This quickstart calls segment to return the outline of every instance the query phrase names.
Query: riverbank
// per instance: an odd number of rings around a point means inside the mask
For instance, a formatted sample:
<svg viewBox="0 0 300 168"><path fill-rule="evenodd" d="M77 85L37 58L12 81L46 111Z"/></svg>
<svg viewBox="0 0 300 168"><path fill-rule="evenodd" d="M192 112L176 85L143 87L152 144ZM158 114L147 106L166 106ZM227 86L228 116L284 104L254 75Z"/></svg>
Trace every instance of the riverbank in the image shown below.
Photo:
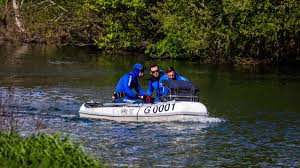
<svg viewBox="0 0 300 168"><path fill-rule="evenodd" d="M128 50L142 52L156 59L161 58L183 59L207 63L220 64L224 63L237 64L280 64L299 63L300 57L300 27L299 16L300 7L297 1L278 2L260 1L248 1L242 4L231 1L221 2L196 2L189 0L185 2L175 1L158 2L154 1L124 1L114 0L110 2L101 2L93 0L82 1L76 0L71 2L46 0L37 2L13 0L13 4L7 0L0 3L1 14L0 27L0 42L5 43L16 43L58 45L94 46L104 52L112 52Z"/></svg>

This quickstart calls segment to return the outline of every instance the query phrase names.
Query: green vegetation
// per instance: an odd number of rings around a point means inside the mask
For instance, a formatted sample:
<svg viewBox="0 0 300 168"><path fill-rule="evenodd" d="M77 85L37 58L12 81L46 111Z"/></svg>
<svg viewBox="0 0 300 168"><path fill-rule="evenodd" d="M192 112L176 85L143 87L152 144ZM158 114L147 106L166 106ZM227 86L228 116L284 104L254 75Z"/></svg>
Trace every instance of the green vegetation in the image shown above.
<svg viewBox="0 0 300 168"><path fill-rule="evenodd" d="M75 145L67 138L62 138L58 135L53 136L44 134L33 135L29 137L24 138L15 133L9 134L0 132L0 167L105 167L98 161L93 159L82 151L77 145Z"/></svg>
<svg viewBox="0 0 300 168"><path fill-rule="evenodd" d="M7 6L8 0L0 0L0 11L4 11L2 12L0 12L0 21L3 21L5 12L5 8L7 8Z"/></svg>
<svg viewBox="0 0 300 168"><path fill-rule="evenodd" d="M52 167L58 168L63 167L105 167L101 162L95 159L84 152L82 147L78 144L74 144L68 137L61 137L60 134L52 135L43 133L41 134L33 134L29 136L23 137L17 131L23 127L22 123L25 123L35 125L37 131L39 129L44 125L42 121L39 117L37 118L34 117L32 121L28 120L25 116L21 116L17 113L16 109L11 106L9 102L13 102L14 98L11 97L6 100L0 102L0 167Z"/></svg>
<svg viewBox="0 0 300 168"><path fill-rule="evenodd" d="M151 24L151 20L149 12L147 12L147 8L150 4L143 0L114 0L110 1L100 0L87 0L85 4L85 9L89 11L96 12L97 16L102 18L101 24L102 22L103 31L101 35L95 39L97 46L102 49L115 49L130 48L134 48L138 47L142 45L143 39L146 39L150 29L147 27Z"/></svg>
<svg viewBox="0 0 300 168"><path fill-rule="evenodd" d="M3 5L7 3L9 1L7 0L0 0L0 5Z"/></svg>
<svg viewBox="0 0 300 168"><path fill-rule="evenodd" d="M244 58L252 57L259 60L265 60L271 62L281 61L297 55L299 48L299 41L300 19L300 7L298 1L294 0L284 1L274 1L242 0L236 1L230 0L216 1L212 0L208 1L184 0L150 1L116 0L113 1L85 0L91 10L101 15L106 24L103 24L104 32L104 36L99 37L97 43L99 47L106 49L113 49L125 47L139 47L142 42L146 42L146 53L158 57L172 57L170 58L184 57L194 59L231 62L237 62Z"/></svg>
<svg viewBox="0 0 300 168"><path fill-rule="evenodd" d="M277 1L265 0L205 0L201 1L193 0L166 0L162 1L150 0L86 0L64 1L60 0L50 1L36 1L30 0L24 2L21 9L25 27L27 31L27 41L61 44L97 45L102 51L115 51L127 49L142 51L154 57L186 58L208 62L223 62L246 63L245 60L264 63L270 63L288 61L296 61L300 51L300 3L296 0ZM5 4L6 0L2 0L0 4Z"/></svg>

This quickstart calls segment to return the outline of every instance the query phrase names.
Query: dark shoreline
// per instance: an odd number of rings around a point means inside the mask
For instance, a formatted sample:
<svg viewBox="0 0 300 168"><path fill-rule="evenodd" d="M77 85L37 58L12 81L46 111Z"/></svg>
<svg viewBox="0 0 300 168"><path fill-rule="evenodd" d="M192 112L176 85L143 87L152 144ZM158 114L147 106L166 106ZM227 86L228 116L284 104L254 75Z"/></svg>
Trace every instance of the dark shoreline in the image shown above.
<svg viewBox="0 0 300 168"><path fill-rule="evenodd" d="M56 44L40 42L41 43L33 42L24 42L8 40L9 41L0 41L0 45L3 47L4 46L11 46L9 47L26 45L28 46L57 47L57 48L68 47L76 47L84 49L87 49L96 52L107 54L121 54L128 53L125 55L129 55L133 53L135 54L133 55L139 54L143 55L147 55L150 59L157 60L155 59L166 60L170 59L177 60L184 60L190 62L198 62L202 64L220 64L241 65L253 65L251 66L260 65L299 65L300 63L300 55L298 60L296 56L296 60L284 60L280 62L274 62L271 57L271 59L256 59L251 57L243 58L238 58L238 60L228 61L227 61L223 59L217 60L210 58L205 59L207 60L188 59L184 57L171 58L169 57L161 58L153 56L150 56L146 54L140 49L135 50L131 49L126 49L111 51L113 50L104 51L100 49L95 45L85 45L63 44Z"/></svg>

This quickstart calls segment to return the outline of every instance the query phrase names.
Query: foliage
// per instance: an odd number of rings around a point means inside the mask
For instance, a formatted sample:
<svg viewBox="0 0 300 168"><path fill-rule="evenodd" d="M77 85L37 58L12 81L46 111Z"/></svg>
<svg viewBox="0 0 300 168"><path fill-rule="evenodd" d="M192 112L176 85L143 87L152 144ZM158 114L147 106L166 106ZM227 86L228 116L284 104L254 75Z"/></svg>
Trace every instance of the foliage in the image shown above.
<svg viewBox="0 0 300 168"><path fill-rule="evenodd" d="M154 11L152 15L155 19L161 23L160 31L164 34L163 39L159 39L156 43L152 43L147 48L146 52L155 54L159 56L166 55L174 58L178 56L185 56L199 55L200 53L208 48L208 43L210 28L211 13L204 4L198 1L188 0L180 1L174 0L170 0L165 2L160 3L157 7L153 7Z"/></svg>
<svg viewBox="0 0 300 168"><path fill-rule="evenodd" d="M270 0L260 1L251 0L243 1L236 1L226 0L223 6L223 12L224 16L222 20L225 20L220 23L227 26L224 30L216 29L222 32L228 31L228 52L225 54L236 55L241 57L246 56L258 57L259 58L273 57L273 59L281 59L278 57L282 57L290 55L295 56L291 51L295 51L295 48L289 51L292 42L299 42L299 19L297 19L300 15L299 11L300 7L298 3L294 0L288 1L268 1ZM298 11L294 10L298 8Z"/></svg>
<svg viewBox="0 0 300 168"><path fill-rule="evenodd" d="M148 46L147 52L158 55L168 55L172 57L183 55L187 57L197 57L201 59L201 57L209 56L217 59L221 56L228 61L234 59L234 57L252 57L263 58L272 57L272 59L277 59L289 56L295 56L295 52L299 46L299 25L300 7L296 0L280 1L274 1L266 0L262 1L254 0L243 0L203 1L187 0L181 1L173 0L169 0L163 2L155 8L155 12L153 15L162 25L160 30L164 35L163 39L160 39L156 42ZM169 46L173 46L179 43L175 50ZM172 38L175 34L176 38Z"/></svg>
<svg viewBox="0 0 300 168"><path fill-rule="evenodd" d="M4 133L0 133L0 166L3 167L105 167L98 161L94 160L89 156L82 152L82 150L71 142L68 138L61 138L58 134L54 136L49 135L45 134L33 135L29 137L25 138L21 137L14 133L10 134Z"/></svg>
<svg viewBox="0 0 300 168"><path fill-rule="evenodd" d="M223 61L230 62L237 62L250 57L256 60L270 60L264 62L278 62L286 60L296 60L300 52L300 4L297 0L278 0L274 1L268 0L167 0L160 1L154 0L76 0L72 1L56 0L54 4L49 1L37 0L24 1L21 9L25 27L28 33L26 37L32 37L31 41L43 41L60 44L73 43L93 44L105 51L114 51L128 49L140 50L154 57L189 58L204 61L209 60L215 62ZM3 24L10 19L2 20ZM2 0L2 4L7 0Z"/></svg>
<svg viewBox="0 0 300 168"><path fill-rule="evenodd" d="M5 14L6 11L8 0L0 0L0 12L1 10L0 15L0 21L3 21L4 21L5 17L6 12ZM0 23L1 26L1 22Z"/></svg>
<svg viewBox="0 0 300 168"><path fill-rule="evenodd" d="M93 37L98 35L99 29L97 23L98 19L83 9L83 2L80 0L67 1L63 0L48 1L40 0L26 0L20 8L23 23L26 30L27 41L37 43L62 44L93 44Z"/></svg>
<svg viewBox="0 0 300 168"><path fill-rule="evenodd" d="M4 5L9 1L7 0L0 0L0 6L3 5Z"/></svg>
<svg viewBox="0 0 300 168"><path fill-rule="evenodd" d="M141 45L142 39L145 38L147 32L143 30L148 29L150 25L149 15L147 9L147 2L143 0L113 0L109 1L103 0L85 0L85 9L91 11L95 12L98 16L102 18L101 24L104 30L102 35L96 38L96 43L99 48L108 49L133 48Z"/></svg>

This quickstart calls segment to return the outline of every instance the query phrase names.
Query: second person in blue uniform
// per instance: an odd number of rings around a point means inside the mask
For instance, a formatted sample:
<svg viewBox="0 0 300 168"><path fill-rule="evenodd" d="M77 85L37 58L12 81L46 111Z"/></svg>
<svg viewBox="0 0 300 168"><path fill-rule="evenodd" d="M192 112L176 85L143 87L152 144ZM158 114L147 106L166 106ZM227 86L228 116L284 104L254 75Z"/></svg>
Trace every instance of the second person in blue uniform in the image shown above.
<svg viewBox="0 0 300 168"><path fill-rule="evenodd" d="M148 80L148 84L147 95L149 95L151 97L154 91L156 92L156 97L154 101L160 101L159 97L162 96L162 87L160 87L159 81L161 77L162 77L164 73L163 72L158 66L159 65L154 64L152 66L151 64L150 71L150 78Z"/></svg>

